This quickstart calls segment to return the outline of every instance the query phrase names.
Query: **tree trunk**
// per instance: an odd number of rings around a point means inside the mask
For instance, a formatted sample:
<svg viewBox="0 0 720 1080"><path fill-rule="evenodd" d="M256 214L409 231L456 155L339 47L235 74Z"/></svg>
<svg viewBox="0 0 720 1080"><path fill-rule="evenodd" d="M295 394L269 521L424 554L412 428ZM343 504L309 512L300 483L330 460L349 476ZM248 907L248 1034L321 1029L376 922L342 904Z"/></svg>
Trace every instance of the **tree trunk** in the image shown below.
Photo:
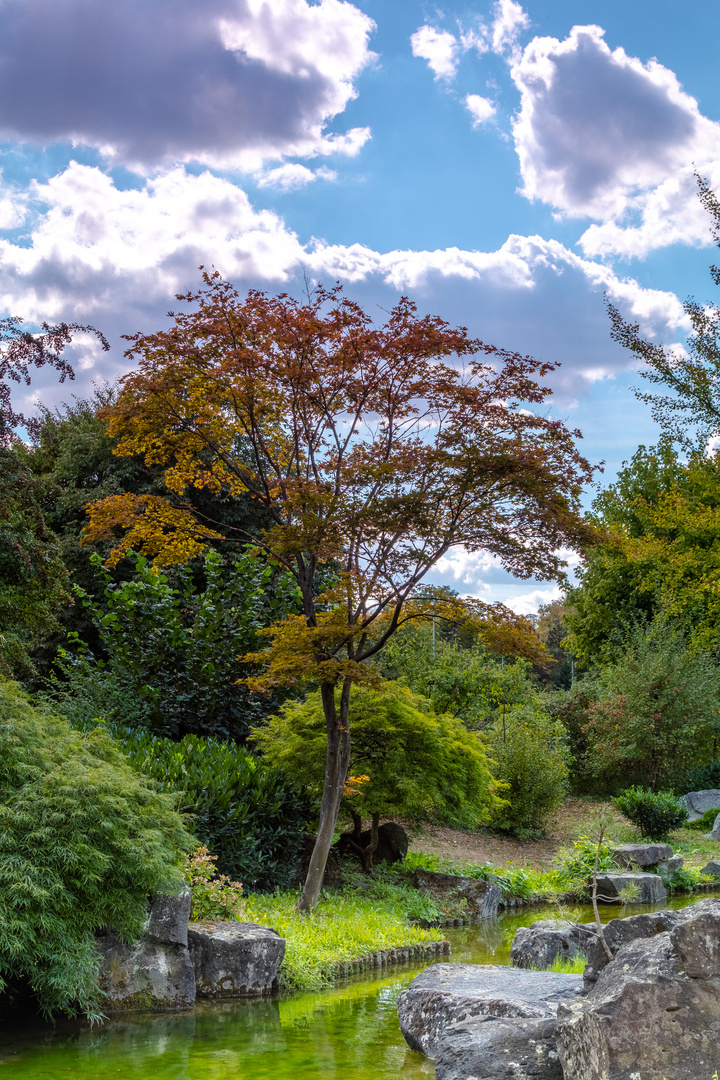
<svg viewBox="0 0 720 1080"><path fill-rule="evenodd" d="M326 768L318 831L303 891L297 907L300 912L314 910L319 900L328 856L332 842L350 759L349 707L351 683L345 679L342 688L339 713L335 703L335 687L328 683L321 684L321 695L326 722L327 742Z"/></svg>
<svg viewBox="0 0 720 1080"><path fill-rule="evenodd" d="M379 813L373 813L371 823L371 833L370 842L366 848L364 848L363 867L366 872L370 874L373 864L373 856L378 846L379 838L378 832L379 822Z"/></svg>

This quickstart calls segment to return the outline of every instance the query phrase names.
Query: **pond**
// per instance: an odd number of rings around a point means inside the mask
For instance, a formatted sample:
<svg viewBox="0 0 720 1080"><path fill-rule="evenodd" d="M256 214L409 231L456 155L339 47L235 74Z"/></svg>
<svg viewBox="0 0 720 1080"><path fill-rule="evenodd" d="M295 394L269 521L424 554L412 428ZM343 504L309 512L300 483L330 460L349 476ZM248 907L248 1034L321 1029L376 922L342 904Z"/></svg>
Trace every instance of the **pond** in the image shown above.
<svg viewBox="0 0 720 1080"><path fill-rule="evenodd" d="M71 1021L52 1026L35 1023L0 1029L0 1080L159 1080L419 1080L434 1078L433 1064L419 1054L409 1051L397 1026L396 997L428 962L420 962L379 973L359 975L321 994L300 994L285 998L197 1005L191 1013L134 1016L93 1027ZM535 908L474 926L443 931L452 943L450 962L508 964L511 939L517 928L556 913L554 909ZM592 920L591 908L577 907L569 910L570 917L584 922ZM675 898L669 906L681 907L710 895L720 896L720 891L700 896ZM604 907L603 920L618 916L618 908ZM659 909L650 907L626 909L626 914Z"/></svg>

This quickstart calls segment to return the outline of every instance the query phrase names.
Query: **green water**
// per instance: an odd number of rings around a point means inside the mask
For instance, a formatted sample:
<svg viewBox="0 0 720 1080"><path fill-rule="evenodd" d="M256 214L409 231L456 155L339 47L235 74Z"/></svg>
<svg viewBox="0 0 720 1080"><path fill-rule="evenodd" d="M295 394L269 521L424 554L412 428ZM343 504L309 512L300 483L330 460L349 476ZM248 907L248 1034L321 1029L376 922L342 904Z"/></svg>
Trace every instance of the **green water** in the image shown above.
<svg viewBox="0 0 720 1080"><path fill-rule="evenodd" d="M373 976L361 975L323 994L298 995L284 999L197 1005L191 1013L128 1017L91 1028L78 1022L52 1026L32 1023L0 1029L0 1080L101 1080L351 1080L431 1080L435 1069L425 1058L408 1050L397 1025L396 1004L398 995L427 963L422 961ZM535 908L517 916L445 932L452 942L451 963L508 963L513 931L551 913ZM581 922L592 918L590 908L573 908L569 915ZM677 897L670 905L679 908L704 897ZM617 908L605 908L604 917L617 917Z"/></svg>

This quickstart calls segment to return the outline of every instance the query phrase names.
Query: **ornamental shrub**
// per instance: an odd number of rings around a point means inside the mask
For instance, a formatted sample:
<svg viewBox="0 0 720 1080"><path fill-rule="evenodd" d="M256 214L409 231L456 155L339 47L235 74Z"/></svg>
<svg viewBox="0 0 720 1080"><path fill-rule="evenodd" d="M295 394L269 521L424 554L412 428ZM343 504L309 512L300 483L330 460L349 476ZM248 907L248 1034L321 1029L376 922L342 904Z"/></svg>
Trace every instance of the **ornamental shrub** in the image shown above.
<svg viewBox="0 0 720 1080"><path fill-rule="evenodd" d="M670 792L653 792L638 786L632 786L614 800L621 812L635 825L639 828L644 839L652 841L664 841L670 832L681 827L688 818L688 810L684 803Z"/></svg>
<svg viewBox="0 0 720 1080"><path fill-rule="evenodd" d="M234 744L188 735L178 742L137 731L126 731L118 736L120 744L135 768L154 781L159 791L179 794L179 809L191 816L190 823L196 837L217 859L219 872L255 891L267 891L288 886L294 874L313 804L303 791L291 786L281 772Z"/></svg>
<svg viewBox="0 0 720 1080"><path fill-rule="evenodd" d="M33 707L15 684L0 681L0 990L15 980L29 983L44 1014L60 1011L98 1016L103 1005L96 981L98 960L94 932L108 925L130 940L140 934L146 917L148 897L162 891L172 891L182 884L182 854L194 845L174 807L174 799L156 791L148 781L131 768L111 738L98 728L86 734L72 730L64 720Z"/></svg>
<svg viewBox="0 0 720 1080"><path fill-rule="evenodd" d="M713 789L720 789L720 759L714 759L687 772L681 782L675 787L680 794L688 792Z"/></svg>
<svg viewBox="0 0 720 1080"><path fill-rule="evenodd" d="M215 864L217 857L210 855L207 848L203 845L195 850L188 860L185 872L186 880L191 890L191 921L225 921L242 920L246 904L242 897L243 886L241 882L232 881L225 875L218 874Z"/></svg>
<svg viewBox="0 0 720 1080"><path fill-rule="evenodd" d="M493 770L498 779L509 786L502 794L509 803L497 811L493 818L493 826L513 833L520 838L542 835L550 816L566 799L569 781L569 753L566 733L561 723L551 718L535 702L502 715L488 730L489 752L494 761Z"/></svg>
<svg viewBox="0 0 720 1080"><path fill-rule="evenodd" d="M469 829L487 821L499 801L482 739L449 714L435 715L428 701L403 688L384 683L382 689L353 688L350 705L352 746L346 807L362 814L378 813L385 817L399 815ZM305 701L286 704L279 715L270 717L266 725L256 728L251 737L272 765L284 768L290 776L319 796L323 788L327 740L324 715L319 691L309 695Z"/></svg>
<svg viewBox="0 0 720 1080"><path fill-rule="evenodd" d="M708 833L713 829L715 821L720 813L720 806L708 809L703 813L701 817L691 822L687 822L687 827L704 833Z"/></svg>

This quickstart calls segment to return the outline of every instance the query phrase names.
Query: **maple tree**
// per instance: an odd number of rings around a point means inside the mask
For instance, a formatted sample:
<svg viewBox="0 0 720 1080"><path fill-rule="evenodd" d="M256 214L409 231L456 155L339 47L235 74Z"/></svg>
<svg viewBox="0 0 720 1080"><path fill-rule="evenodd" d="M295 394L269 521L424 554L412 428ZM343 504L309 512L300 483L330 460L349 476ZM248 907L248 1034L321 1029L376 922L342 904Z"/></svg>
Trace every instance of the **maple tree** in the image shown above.
<svg viewBox="0 0 720 1080"><path fill-rule="evenodd" d="M352 684L377 679L377 669L367 663L406 620L454 615L454 601L440 590L417 590L427 571L454 545L488 552L518 577L562 578L561 548L576 549L592 541L593 532L580 516L579 495L594 471L575 446L576 431L531 410L551 393L543 381L555 366L489 345L435 316L420 316L409 298L402 298L379 326L337 287L312 291L304 301L252 291L244 298L217 274L204 274L204 288L179 298L193 307L176 314L170 330L132 337L128 355L138 366L123 379L118 400L107 416L118 455L141 455L148 464L160 465L172 500L128 493L110 497L89 508L88 541L123 533L116 546L117 559L132 548L162 563L182 563L203 550L218 531L191 510L185 493L203 487L229 498L248 495L271 516L256 545L293 574L301 596L301 612L269 627L270 647L251 659L265 663L265 673L251 683L258 690L301 682L319 684L327 731L327 755L319 828L299 909L312 910L318 898L350 760L349 704Z"/></svg>

